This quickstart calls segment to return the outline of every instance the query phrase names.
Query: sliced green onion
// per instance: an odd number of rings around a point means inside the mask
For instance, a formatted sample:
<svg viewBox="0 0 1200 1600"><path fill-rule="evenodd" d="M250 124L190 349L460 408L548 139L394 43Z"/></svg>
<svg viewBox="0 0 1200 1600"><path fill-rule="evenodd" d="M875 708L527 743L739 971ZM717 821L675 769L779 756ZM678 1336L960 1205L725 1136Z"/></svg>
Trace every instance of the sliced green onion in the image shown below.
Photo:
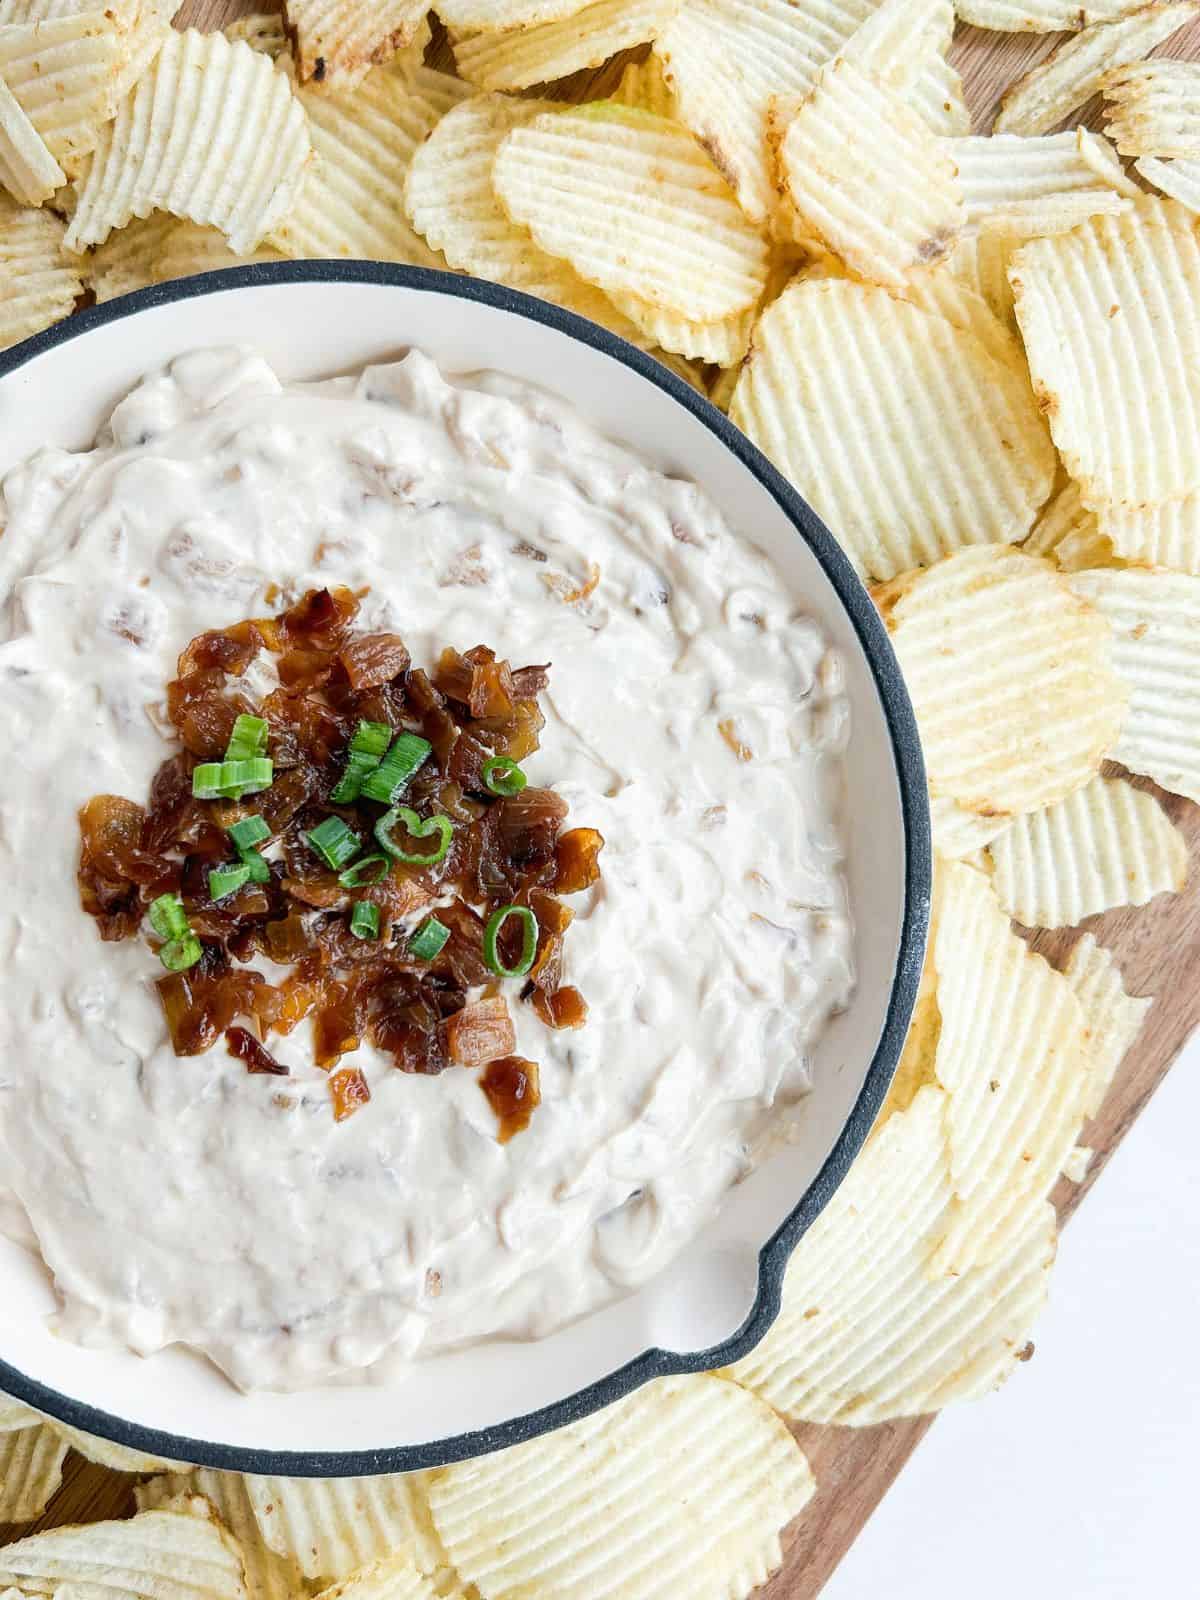
<svg viewBox="0 0 1200 1600"><path fill-rule="evenodd" d="M361 847L359 839L339 817L328 817L313 829L306 832L304 836L310 846L332 870L337 871L345 866L358 854Z"/></svg>
<svg viewBox="0 0 1200 1600"><path fill-rule="evenodd" d="M270 837L270 829L264 818L258 815L253 815L234 824L227 830L242 863L247 867L249 881L261 884L270 882L270 866L255 846Z"/></svg>
<svg viewBox="0 0 1200 1600"><path fill-rule="evenodd" d="M173 972L185 970L196 964L201 958L203 951L199 940L191 931L166 943L159 949L159 957L164 967Z"/></svg>
<svg viewBox="0 0 1200 1600"><path fill-rule="evenodd" d="M229 836L239 854L256 847L270 837L270 828L262 816L256 814L240 820L227 829Z"/></svg>
<svg viewBox="0 0 1200 1600"><path fill-rule="evenodd" d="M482 764L482 777L485 788L494 795L504 797L515 795L527 786L527 778L520 766L507 757L497 756L489 759Z"/></svg>
<svg viewBox="0 0 1200 1600"><path fill-rule="evenodd" d="M502 977L517 977L527 975L533 964L537 949L539 930L537 918L530 908L509 904L494 912L486 924L483 939L483 957L490 970ZM516 966L508 967L503 964L497 947L502 928L510 917L515 917L522 923L523 939L521 955Z"/></svg>
<svg viewBox="0 0 1200 1600"><path fill-rule="evenodd" d="M268 747L268 724L264 719L239 713L235 720L224 758L226 762L242 761L266 755Z"/></svg>
<svg viewBox="0 0 1200 1600"><path fill-rule="evenodd" d="M404 787L430 754L433 746L418 735L405 732L398 735L380 764L367 776L360 793L366 798L389 804Z"/></svg>
<svg viewBox="0 0 1200 1600"><path fill-rule="evenodd" d="M387 751L392 738L392 729L387 723L360 721L349 746L351 755L369 755L381 760Z"/></svg>
<svg viewBox="0 0 1200 1600"><path fill-rule="evenodd" d="M393 807L380 818L375 827L376 838L385 851L395 859L408 864L431 865L440 863L446 857L453 831L453 825L449 817L440 814L423 821L413 809L405 807ZM391 833L397 823L401 824L408 835L414 839L437 837L438 842L432 852L413 852L396 843Z"/></svg>
<svg viewBox="0 0 1200 1600"><path fill-rule="evenodd" d="M414 958L425 961L432 961L442 950L450 937L450 930L434 917L430 916L416 930L409 943L409 952Z"/></svg>
<svg viewBox="0 0 1200 1600"><path fill-rule="evenodd" d="M252 758L200 764L193 770L193 795L199 799L226 798L240 799L247 794L259 792L270 787L273 780L273 762L269 757Z"/></svg>
<svg viewBox="0 0 1200 1600"><path fill-rule="evenodd" d="M378 767L380 758L359 753L351 752L346 769L332 792L331 798L335 804L351 804L360 797L363 784L368 775Z"/></svg>
<svg viewBox="0 0 1200 1600"><path fill-rule="evenodd" d="M188 919L180 897L174 893L166 893L153 900L148 909L148 916L154 932L164 940L177 939L189 932Z"/></svg>
<svg viewBox="0 0 1200 1600"><path fill-rule="evenodd" d="M379 907L371 902L362 901L355 904L352 911L350 923L351 933L360 939L369 940L377 939L379 935L380 919Z"/></svg>
<svg viewBox="0 0 1200 1600"><path fill-rule="evenodd" d="M251 869L247 863L243 862L237 865L218 868L210 871L208 877L209 898L217 902L241 889L250 879Z"/></svg>
<svg viewBox="0 0 1200 1600"><path fill-rule="evenodd" d="M390 861L386 854L374 853L361 858L339 874L340 886L351 889L366 886L372 886L382 881L390 870Z"/></svg>

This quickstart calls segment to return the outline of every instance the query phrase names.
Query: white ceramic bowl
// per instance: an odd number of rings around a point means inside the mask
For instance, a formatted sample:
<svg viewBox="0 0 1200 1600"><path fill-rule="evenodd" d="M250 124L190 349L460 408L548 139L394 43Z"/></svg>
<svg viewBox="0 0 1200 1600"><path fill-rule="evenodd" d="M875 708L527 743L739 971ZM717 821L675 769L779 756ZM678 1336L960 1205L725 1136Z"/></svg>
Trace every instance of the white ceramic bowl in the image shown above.
<svg viewBox="0 0 1200 1600"><path fill-rule="evenodd" d="M765 548L845 658L854 729L847 759L849 884L857 932L857 998L820 1041L800 1138L730 1193L718 1218L663 1275L624 1299L535 1343L496 1341L434 1358L394 1385L241 1396L205 1360L175 1347L145 1359L128 1352L80 1348L57 1339L46 1326L55 1301L47 1272L29 1253L0 1237L0 1387L85 1430L156 1454L258 1473L333 1475L405 1470L498 1448L582 1415L660 1374L719 1366L747 1352L776 1315L786 1257L838 1185L869 1130L899 1057L919 975L930 899L929 825L922 765L913 716L884 628L833 537L769 464L720 414L657 363L604 331L536 300L470 279L361 263L300 263L237 269L154 288L91 310L0 356L0 474L44 444L86 448L118 399L147 371L189 350L216 344L256 345L286 380L320 378L420 346L449 371L495 368L562 394L602 431L633 446L661 468L700 482L735 526ZM2 1004L21 1006L20 993L3 993Z"/></svg>

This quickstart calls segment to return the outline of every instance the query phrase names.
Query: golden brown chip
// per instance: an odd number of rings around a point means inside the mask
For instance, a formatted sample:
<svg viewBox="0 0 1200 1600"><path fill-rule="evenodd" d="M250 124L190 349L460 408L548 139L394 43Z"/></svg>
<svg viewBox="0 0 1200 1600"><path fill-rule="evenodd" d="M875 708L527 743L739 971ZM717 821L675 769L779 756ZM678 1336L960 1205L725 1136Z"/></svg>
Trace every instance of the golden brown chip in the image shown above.
<svg viewBox="0 0 1200 1600"><path fill-rule="evenodd" d="M677 110L672 89L665 79L659 57L651 52L643 62L631 62L627 64L612 98L621 104L638 108L659 116L674 118Z"/></svg>
<svg viewBox="0 0 1200 1600"><path fill-rule="evenodd" d="M884 579L969 544L1023 538L1054 481L1054 452L1023 373L994 359L974 335L872 286L829 280L793 283L761 317L739 379L729 415L814 505L863 575Z"/></svg>

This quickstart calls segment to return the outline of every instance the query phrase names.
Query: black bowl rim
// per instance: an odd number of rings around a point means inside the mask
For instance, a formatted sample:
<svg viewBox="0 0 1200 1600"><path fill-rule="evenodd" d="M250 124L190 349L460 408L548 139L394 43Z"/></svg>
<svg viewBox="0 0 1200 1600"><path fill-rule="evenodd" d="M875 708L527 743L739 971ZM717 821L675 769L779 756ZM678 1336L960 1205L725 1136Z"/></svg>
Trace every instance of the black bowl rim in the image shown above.
<svg viewBox="0 0 1200 1600"><path fill-rule="evenodd" d="M887 632L871 600L838 542L794 488L724 415L660 362L602 327L542 300L490 282L438 271L365 261L324 260L257 264L225 269L150 287L85 310L0 354L0 380L55 347L147 309L246 287L304 283L362 283L427 291L484 304L545 326L608 355L663 391L704 425L761 482L811 548L852 623L875 681L892 745L906 838L905 905L896 967L885 1024L858 1098L825 1164L781 1226L760 1251L758 1291L750 1314L731 1338L707 1350L676 1352L651 1347L619 1369L549 1406L486 1428L412 1446L330 1453L267 1450L215 1444L136 1424L57 1392L0 1361L0 1389L55 1419L141 1453L254 1475L329 1477L379 1475L434 1467L508 1447L575 1421L629 1394L651 1379L723 1368L756 1346L778 1314L784 1273L792 1250L836 1190L866 1139L890 1085L904 1042L922 968L931 894L931 831L923 760L915 717Z"/></svg>

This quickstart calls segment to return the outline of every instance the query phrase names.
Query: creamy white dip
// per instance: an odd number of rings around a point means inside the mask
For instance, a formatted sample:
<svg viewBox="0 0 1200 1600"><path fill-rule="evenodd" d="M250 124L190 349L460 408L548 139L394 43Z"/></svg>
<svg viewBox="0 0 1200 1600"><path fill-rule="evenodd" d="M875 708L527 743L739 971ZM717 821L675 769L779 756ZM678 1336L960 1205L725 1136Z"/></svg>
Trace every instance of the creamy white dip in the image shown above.
<svg viewBox="0 0 1200 1600"><path fill-rule="evenodd" d="M0 1226L18 1237L28 1226L54 1279L64 1337L151 1352L178 1340L205 1353L243 1388L306 1386L486 1336L539 1336L660 1272L801 1110L813 1042L852 989L852 938L837 821L847 712L838 660L765 557L728 527L704 494L596 435L564 404L494 375L448 380L421 353L355 377L285 388L256 355L221 350L180 359L124 399L91 453L46 450L5 478L0 545ZM520 1053L540 1063L542 1103L528 1129L504 1146L474 1070L409 1077L366 1046L352 1057L370 1081L371 1104L339 1125L304 1029L269 1043L292 1077L251 1076L223 1047L187 1060L173 1054L152 983L159 968L145 940L103 944L77 898L78 806L105 791L145 803L154 769L174 748L163 699L178 653L196 633L269 611L322 585L370 586L357 625L401 633L418 665L431 666L443 646L490 645L514 663L553 662L541 750L526 763L531 782L555 786L571 804L570 825L601 829L603 883L575 898L565 972L591 1005L582 1031L550 1032L507 985ZM600 580L586 601L564 601L597 568ZM721 722L752 758L738 759Z"/></svg>

